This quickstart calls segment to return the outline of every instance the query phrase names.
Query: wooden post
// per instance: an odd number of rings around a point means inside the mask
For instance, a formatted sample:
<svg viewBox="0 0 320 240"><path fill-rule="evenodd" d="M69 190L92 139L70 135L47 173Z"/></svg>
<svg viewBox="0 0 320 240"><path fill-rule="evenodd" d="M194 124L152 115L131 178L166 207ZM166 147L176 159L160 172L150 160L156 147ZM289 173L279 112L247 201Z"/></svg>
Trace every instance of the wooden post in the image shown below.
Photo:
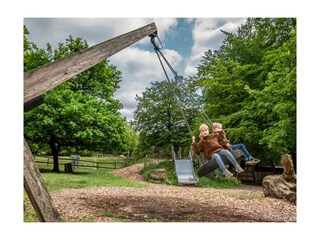
<svg viewBox="0 0 320 240"><path fill-rule="evenodd" d="M175 154L174 150L174 146L172 144L171 147L171 153L173 163L174 161L174 154Z"/></svg>
<svg viewBox="0 0 320 240"><path fill-rule="evenodd" d="M73 173L73 170L72 163L65 163L64 165L64 169L65 173Z"/></svg>
<svg viewBox="0 0 320 240"><path fill-rule="evenodd" d="M152 151L151 149L152 153L150 154L152 154L152 158L154 161L155 157L155 146L152 146Z"/></svg>
<svg viewBox="0 0 320 240"><path fill-rule="evenodd" d="M53 201L44 182L40 172L36 165L32 154L25 140L24 141L24 187L29 198L33 206L40 222L56 222L60 220L59 215L57 210L54 206Z"/></svg>
<svg viewBox="0 0 320 240"><path fill-rule="evenodd" d="M148 167L147 166L147 155L145 155L144 164L144 168Z"/></svg>

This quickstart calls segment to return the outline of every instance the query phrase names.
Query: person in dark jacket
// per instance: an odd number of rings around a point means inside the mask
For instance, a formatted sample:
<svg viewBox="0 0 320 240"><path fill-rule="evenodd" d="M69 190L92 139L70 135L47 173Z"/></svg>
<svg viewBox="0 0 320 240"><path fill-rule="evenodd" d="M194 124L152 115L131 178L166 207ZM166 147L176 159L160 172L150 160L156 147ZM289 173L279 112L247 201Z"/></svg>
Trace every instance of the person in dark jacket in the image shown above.
<svg viewBox="0 0 320 240"><path fill-rule="evenodd" d="M223 174L226 178L231 178L233 175L226 167L222 160L220 155L225 155L230 162L235 168L236 172L240 173L244 171L237 162L233 155L219 143L218 138L219 134L215 133L209 134L209 127L205 124L201 124L199 128L200 133L199 138L200 136L200 141L198 145L196 141L195 140L195 136L192 137L192 146L193 150L196 154L200 154L202 151L204 154L204 159L207 160L212 159L216 160L217 163Z"/></svg>
<svg viewBox="0 0 320 240"><path fill-rule="evenodd" d="M251 155L248 151L244 144L233 144L232 146L226 136L226 134L223 129L221 123L213 123L213 132L216 134L218 134L218 141L221 146L223 146L224 149L228 149L232 151L239 149L244 153L244 158L245 164L255 165L260 162L260 160L253 157Z"/></svg>

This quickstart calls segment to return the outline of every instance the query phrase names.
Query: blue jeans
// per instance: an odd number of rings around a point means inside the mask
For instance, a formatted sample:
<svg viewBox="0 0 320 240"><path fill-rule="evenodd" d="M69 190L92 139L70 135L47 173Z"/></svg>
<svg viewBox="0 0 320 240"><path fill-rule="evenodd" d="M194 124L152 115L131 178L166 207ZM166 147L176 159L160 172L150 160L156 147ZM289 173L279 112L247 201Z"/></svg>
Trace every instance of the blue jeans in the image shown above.
<svg viewBox="0 0 320 240"><path fill-rule="evenodd" d="M217 163L219 167L223 173L227 171L227 169L225 165L220 156L226 156L226 157L232 164L234 166L238 165L238 163L231 153L227 150L224 149L219 152L212 155L211 158L216 160Z"/></svg>
<svg viewBox="0 0 320 240"><path fill-rule="evenodd" d="M245 159L244 159L245 161L249 160L252 156L250 154L247 150L245 146L242 144L233 144L232 146L231 144L231 149L234 150L239 149L244 153Z"/></svg>

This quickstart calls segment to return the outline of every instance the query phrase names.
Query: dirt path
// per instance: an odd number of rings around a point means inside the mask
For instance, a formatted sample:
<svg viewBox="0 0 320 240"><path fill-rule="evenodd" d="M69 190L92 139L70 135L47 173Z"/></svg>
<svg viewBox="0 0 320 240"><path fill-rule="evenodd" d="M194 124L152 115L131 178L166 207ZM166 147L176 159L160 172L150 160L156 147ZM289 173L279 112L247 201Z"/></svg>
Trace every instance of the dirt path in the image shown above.
<svg viewBox="0 0 320 240"><path fill-rule="evenodd" d="M135 181L142 182L148 186L147 188L117 187L107 187L79 189L71 189L59 193L53 194L53 198L62 218L73 221L122 222L120 221L137 222L155 221L166 222L279 222L296 222L296 205L290 203L284 200L264 197L260 186L245 185L239 189L225 189L201 188L190 186L171 186L159 184L146 183L139 174L139 170L143 164L138 164L126 168L115 170L114 173L125 177Z"/></svg>

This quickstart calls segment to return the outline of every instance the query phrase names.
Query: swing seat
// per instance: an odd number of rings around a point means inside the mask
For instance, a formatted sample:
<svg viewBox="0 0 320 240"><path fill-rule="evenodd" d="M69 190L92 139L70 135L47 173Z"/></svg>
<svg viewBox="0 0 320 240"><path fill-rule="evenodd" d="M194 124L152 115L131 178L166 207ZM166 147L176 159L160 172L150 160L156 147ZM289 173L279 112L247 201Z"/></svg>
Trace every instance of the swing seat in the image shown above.
<svg viewBox="0 0 320 240"><path fill-rule="evenodd" d="M209 160L199 168L198 172L198 176L201 177L206 175L210 173L210 172L214 172L215 170L219 168L219 167L215 159L211 159ZM225 165L229 165L229 161L225 158L222 158L222 162L223 161Z"/></svg>
<svg viewBox="0 0 320 240"><path fill-rule="evenodd" d="M175 165L176 173L178 180L179 183L184 184L196 184L198 183L198 179L195 174L192 160L191 156L191 152L190 154L190 158L188 159L176 159L176 155L174 151L173 154L172 152L173 156Z"/></svg>
<svg viewBox="0 0 320 240"><path fill-rule="evenodd" d="M210 172L214 172L215 170L219 168L219 167L215 159L211 159L209 160L199 168L198 172L198 176L201 177L206 175L210 173ZM233 156L236 158L236 159L242 156L243 156L243 152L239 149L232 151ZM222 156L221 158L223 162L226 166L228 169L228 166L232 165L225 156Z"/></svg>

